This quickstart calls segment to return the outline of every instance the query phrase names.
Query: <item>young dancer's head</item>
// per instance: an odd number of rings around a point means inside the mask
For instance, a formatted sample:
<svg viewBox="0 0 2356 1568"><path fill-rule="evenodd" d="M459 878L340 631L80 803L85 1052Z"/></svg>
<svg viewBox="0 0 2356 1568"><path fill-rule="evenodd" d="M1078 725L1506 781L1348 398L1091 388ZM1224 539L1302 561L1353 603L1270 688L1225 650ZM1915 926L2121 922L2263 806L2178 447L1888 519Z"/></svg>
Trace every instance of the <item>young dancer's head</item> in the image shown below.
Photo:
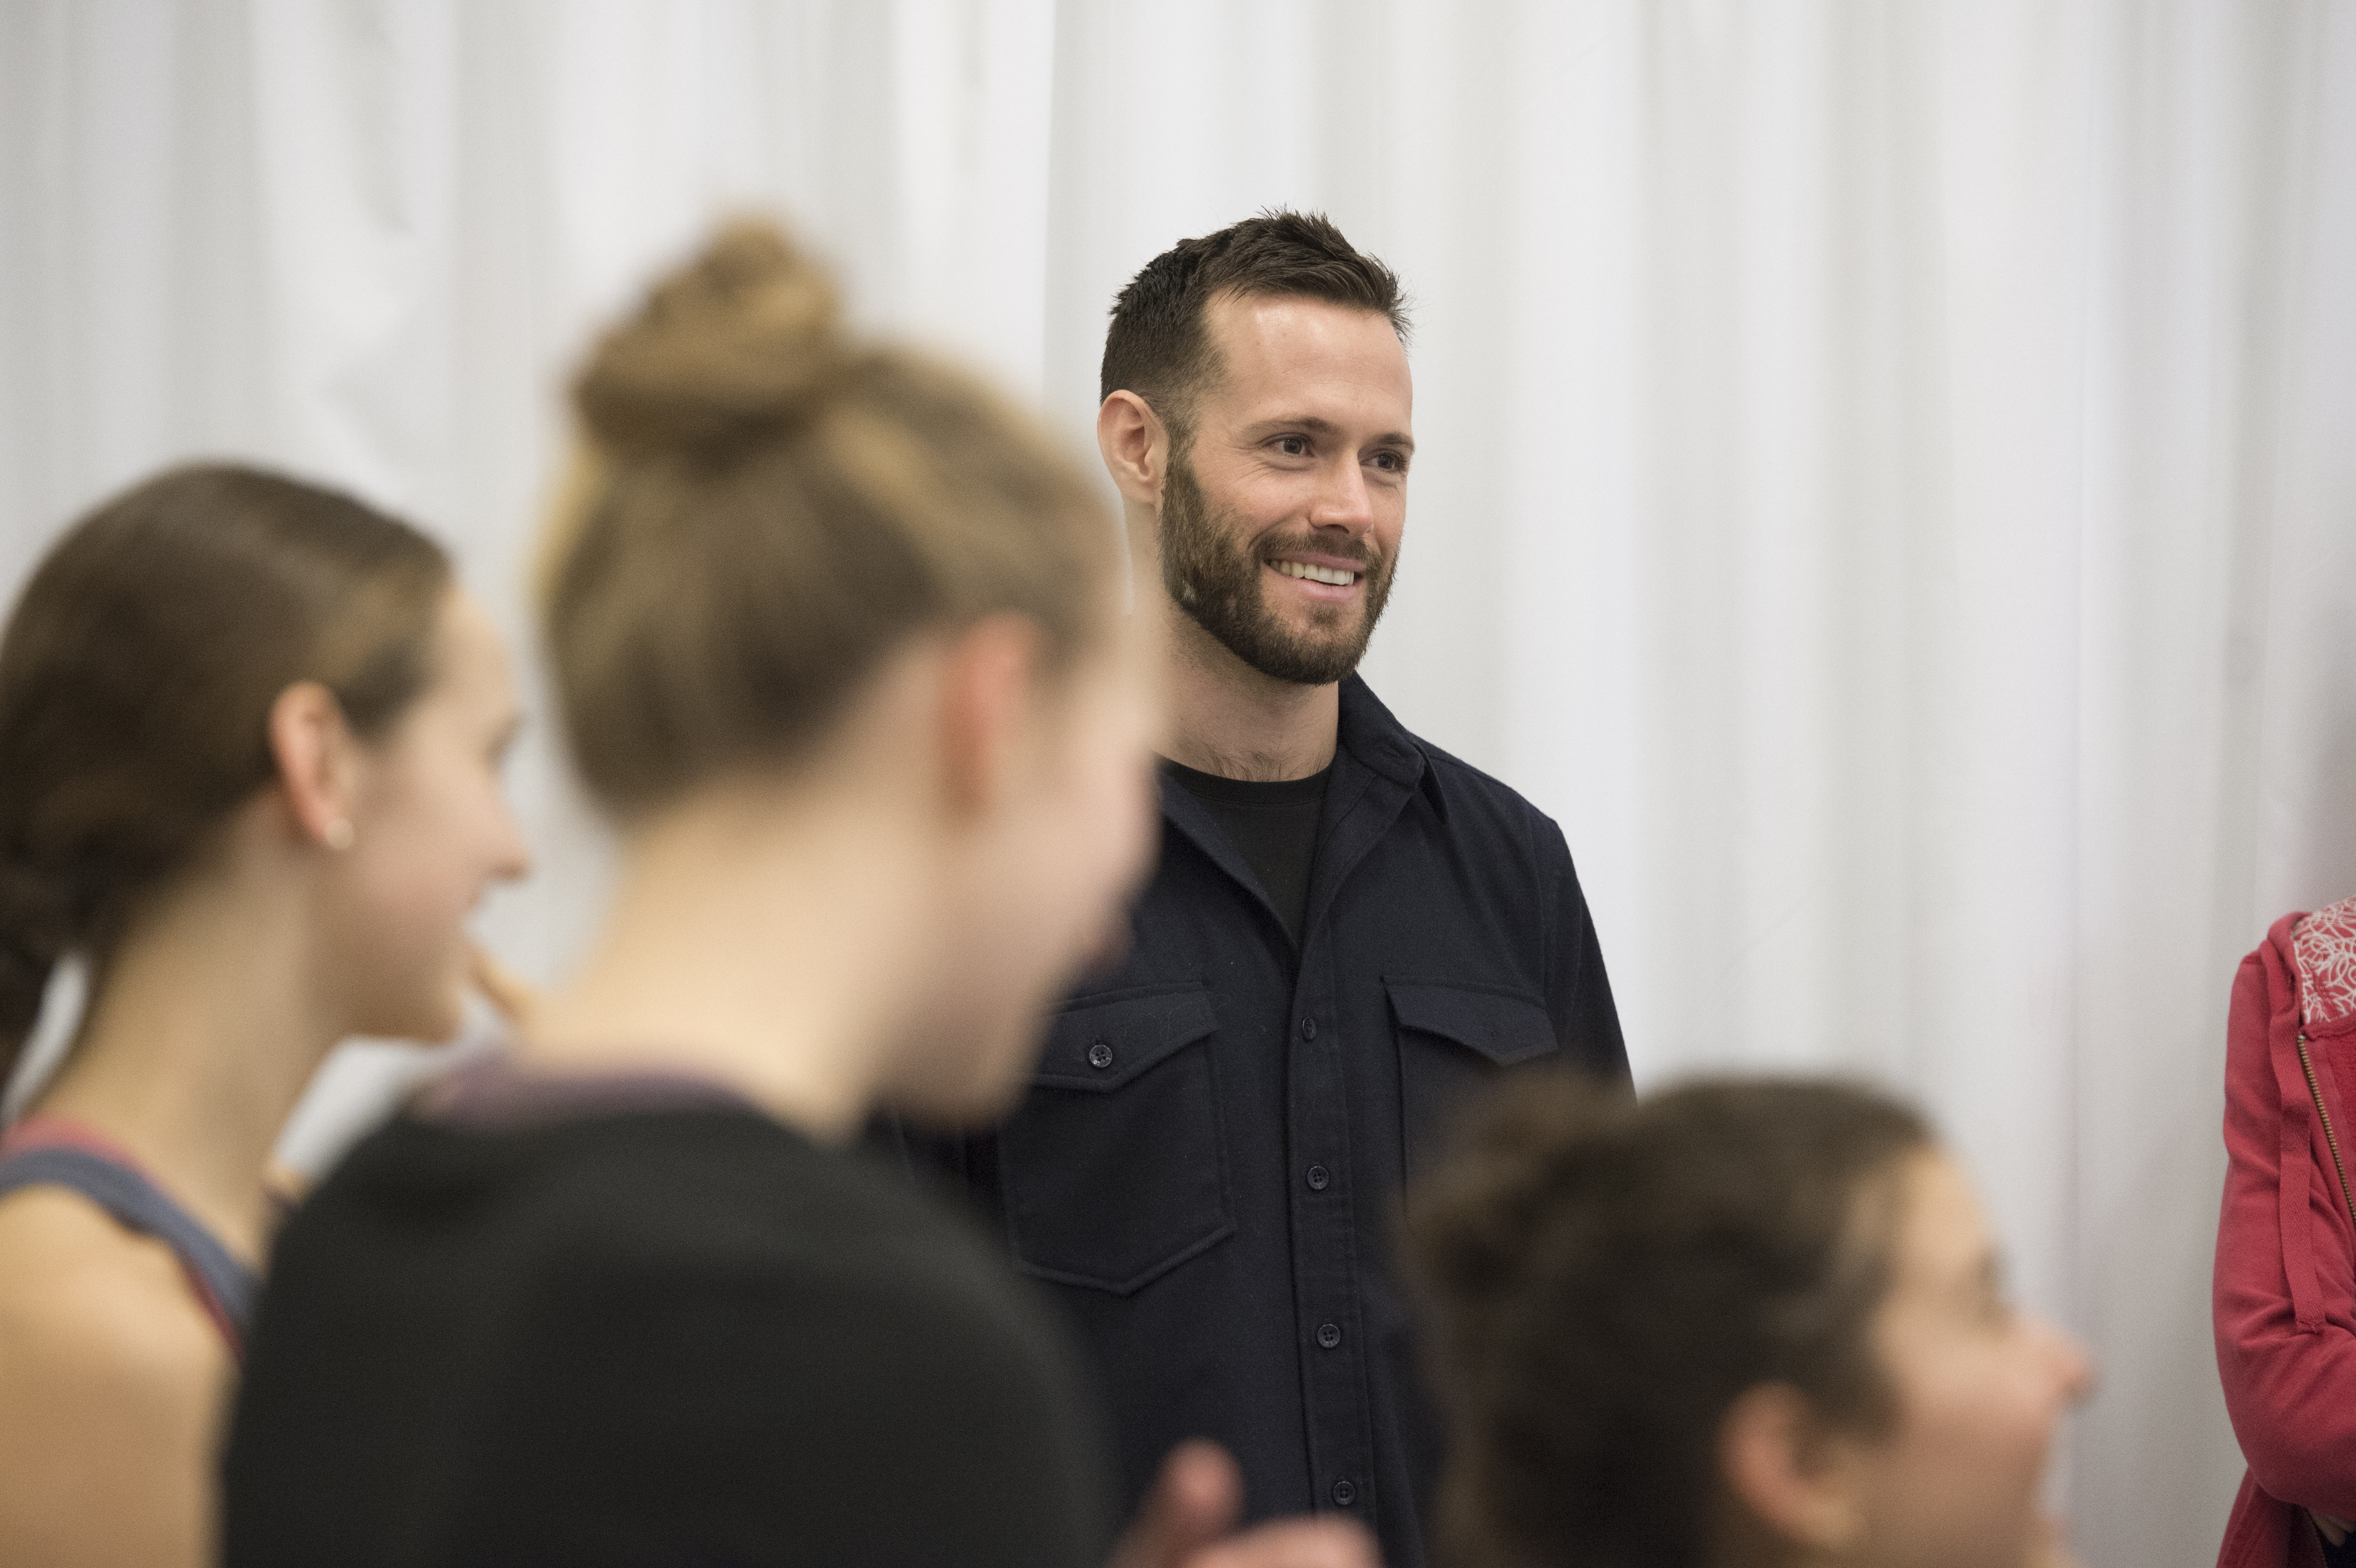
<svg viewBox="0 0 2356 1568"><path fill-rule="evenodd" d="M1915 1113L1874 1093L1820 1081L1700 1082L1633 1103L1557 1080L1519 1083L1468 1125L1462 1147L1410 1205L1407 1250L1437 1320L1440 1381L1454 1413L1454 1446L1444 1485L1443 1525L1460 1563L1676 1568L1804 1563L1941 1568L2020 1568L2050 1544L2038 1506L2049 1443L2059 1416L2086 1388L2087 1366L2071 1342L2008 1306L1987 1225L1960 1168Z"/></svg>
<svg viewBox="0 0 2356 1568"><path fill-rule="evenodd" d="M499 640L430 539L351 497L253 469L212 464L170 471L106 503L67 531L31 576L0 640L0 1075L14 1068L59 960L78 954L91 967L90 998L66 1056L0 1138L0 1561L209 1562L220 1402L241 1349L272 1217L263 1170L282 1125L325 1053L350 1033L439 1038L455 1030L469 967L464 919L491 880L520 872L525 857L497 775L516 714Z"/></svg>
<svg viewBox="0 0 2356 1568"><path fill-rule="evenodd" d="M545 631L566 730L581 777L631 844L618 922L692 843L737 842L743 864L793 838L794 880L743 890L742 923L779 921L775 955L788 962L869 918L893 954L846 955L846 965L896 960L848 989L869 991L844 1030L884 1037L864 1092L914 1115L960 1119L995 1109L1019 1083L1040 1010L1087 950L1107 939L1151 833L1145 693L1133 676L1117 586L1118 534L1090 484L1028 418L970 378L919 355L856 340L841 324L831 280L770 226L745 222L728 229L598 345L575 385L584 452L556 516L542 571ZM705 919L730 893L707 857L679 908ZM829 843L852 860L821 870ZM788 933L817 911L828 929Z"/></svg>
<svg viewBox="0 0 2356 1568"><path fill-rule="evenodd" d="M467 963L462 919L490 880L520 871L524 855L498 790L497 763L516 721L503 653L485 613L454 584L446 557L426 536L348 496L247 467L208 465L175 469L105 503L66 533L31 576L0 644L0 1074L15 1061L58 961L78 952L92 964L97 1015L118 956L206 890L270 885L304 906L305 943L283 954L323 1025L343 1032L440 1038L455 1029Z"/></svg>

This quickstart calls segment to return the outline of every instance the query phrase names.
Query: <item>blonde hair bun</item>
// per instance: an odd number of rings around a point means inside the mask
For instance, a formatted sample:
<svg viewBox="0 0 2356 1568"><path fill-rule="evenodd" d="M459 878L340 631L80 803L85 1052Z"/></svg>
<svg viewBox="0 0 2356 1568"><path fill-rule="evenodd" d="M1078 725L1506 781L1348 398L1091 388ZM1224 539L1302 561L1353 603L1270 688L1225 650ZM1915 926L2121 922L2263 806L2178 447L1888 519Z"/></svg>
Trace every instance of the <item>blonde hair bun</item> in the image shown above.
<svg viewBox="0 0 2356 1568"><path fill-rule="evenodd" d="M666 278L641 310L608 334L596 347L575 384L576 405L591 436L611 451L651 453L669 450L707 457L723 456L814 418L849 357L836 291L829 276L767 220L745 219L728 223L693 262Z"/></svg>
<svg viewBox="0 0 2356 1568"><path fill-rule="evenodd" d="M1093 479L1025 412L973 379L923 354L849 336L838 324L837 293L827 273L769 223L735 222L669 273L599 343L575 385L584 439L543 534L540 589L550 660L573 761L592 797L619 820L637 818L728 770L782 765L815 741L872 670L911 635L1011 613L1040 628L1050 671L1098 645L1114 613L1119 534Z"/></svg>

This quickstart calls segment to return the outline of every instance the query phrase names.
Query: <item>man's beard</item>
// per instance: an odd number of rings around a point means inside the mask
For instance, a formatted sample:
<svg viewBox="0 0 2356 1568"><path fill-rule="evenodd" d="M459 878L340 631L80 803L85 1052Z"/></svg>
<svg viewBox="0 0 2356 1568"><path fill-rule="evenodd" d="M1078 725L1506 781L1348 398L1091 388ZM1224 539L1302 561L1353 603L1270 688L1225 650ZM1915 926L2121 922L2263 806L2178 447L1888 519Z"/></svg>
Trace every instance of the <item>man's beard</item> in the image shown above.
<svg viewBox="0 0 2356 1568"><path fill-rule="evenodd" d="M1169 596L1211 635L1253 669L1277 680L1312 686L1334 683L1356 669L1389 594L1396 562L1361 539L1337 542L1313 533L1247 542L1227 512L1213 513L1188 462L1182 457L1173 463L1165 485L1160 525L1162 576ZM1353 560L1364 587L1363 613L1348 605L1314 605L1310 632L1296 632L1283 624L1265 602L1264 560L1292 552Z"/></svg>

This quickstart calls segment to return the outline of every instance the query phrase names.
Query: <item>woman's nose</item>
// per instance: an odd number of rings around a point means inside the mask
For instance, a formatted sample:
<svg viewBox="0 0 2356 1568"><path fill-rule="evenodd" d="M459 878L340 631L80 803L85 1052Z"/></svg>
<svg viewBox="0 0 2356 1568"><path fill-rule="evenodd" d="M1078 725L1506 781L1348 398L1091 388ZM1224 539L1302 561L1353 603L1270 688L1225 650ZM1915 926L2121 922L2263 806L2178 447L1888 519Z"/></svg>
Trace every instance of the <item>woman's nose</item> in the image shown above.
<svg viewBox="0 0 2356 1568"><path fill-rule="evenodd" d="M529 874L532 866L531 852L519 826L511 809L502 809L501 838L493 862L492 874L495 880L520 880Z"/></svg>
<svg viewBox="0 0 2356 1568"><path fill-rule="evenodd" d="M2097 1384L2097 1373L2088 1352L2075 1338L2055 1327L2040 1323L2036 1329L2042 1339L2059 1391L2065 1403L2074 1404L2090 1396Z"/></svg>

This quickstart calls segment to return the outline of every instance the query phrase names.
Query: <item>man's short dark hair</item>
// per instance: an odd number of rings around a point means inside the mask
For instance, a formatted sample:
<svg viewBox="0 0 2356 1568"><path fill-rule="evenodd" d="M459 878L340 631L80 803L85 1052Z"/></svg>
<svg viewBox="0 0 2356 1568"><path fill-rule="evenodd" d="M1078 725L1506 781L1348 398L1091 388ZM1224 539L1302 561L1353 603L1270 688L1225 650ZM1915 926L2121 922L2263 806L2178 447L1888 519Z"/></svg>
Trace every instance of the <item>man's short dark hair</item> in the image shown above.
<svg viewBox="0 0 2356 1568"><path fill-rule="evenodd" d="M1269 209L1210 235L1183 240L1150 262L1119 292L1113 307L1100 373L1100 400L1121 389L1141 397L1171 429L1174 446L1183 449L1191 434L1194 397L1219 371L1205 322L1207 304L1220 294L1302 296L1383 314L1403 343L1409 326L1398 279L1384 263L1357 251L1323 214Z"/></svg>

